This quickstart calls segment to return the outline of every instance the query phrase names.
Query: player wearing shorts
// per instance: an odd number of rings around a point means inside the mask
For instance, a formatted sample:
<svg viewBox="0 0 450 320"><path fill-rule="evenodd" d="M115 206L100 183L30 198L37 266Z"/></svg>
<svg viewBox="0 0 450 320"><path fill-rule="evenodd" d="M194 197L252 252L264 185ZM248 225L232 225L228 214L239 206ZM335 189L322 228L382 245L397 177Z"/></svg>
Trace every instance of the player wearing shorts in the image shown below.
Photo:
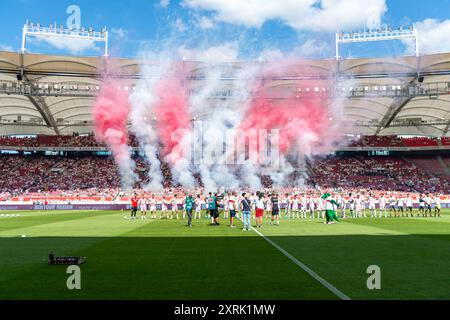
<svg viewBox="0 0 450 320"><path fill-rule="evenodd" d="M285 219L289 218L291 213L293 214L292 206L293 198L297 197L294 194L292 198L287 192L285 195L285 201L286 205L285 210ZM292 218L294 218L293 215ZM298 209L297 210L298 212Z"/></svg>
<svg viewBox="0 0 450 320"><path fill-rule="evenodd" d="M371 195L370 193L369 198L369 203L370 217L372 218L376 218L377 214L376 209L376 200L372 193Z"/></svg>
<svg viewBox="0 0 450 320"><path fill-rule="evenodd" d="M152 195L149 201L150 207L150 215L152 219L156 219L157 218L156 213L156 208L157 202L155 196L156 195Z"/></svg>
<svg viewBox="0 0 450 320"><path fill-rule="evenodd" d="M433 200L435 208L434 206L434 216L436 217L440 217L441 205L441 200L439 196L435 196Z"/></svg>
<svg viewBox="0 0 450 320"><path fill-rule="evenodd" d="M146 200L143 198L142 197L139 201L139 205L141 212L141 220L146 220L147 218L146 219L147 211L147 207Z"/></svg>
<svg viewBox="0 0 450 320"><path fill-rule="evenodd" d="M214 226L218 226L219 224L218 220L219 216L217 194L212 195L212 193L210 193L210 195L208 198L208 207L211 217L211 225Z"/></svg>
<svg viewBox="0 0 450 320"><path fill-rule="evenodd" d="M200 195L197 195L196 199L195 200L195 219L201 219L201 199Z"/></svg>
<svg viewBox="0 0 450 320"><path fill-rule="evenodd" d="M291 208L292 215L292 219L300 219L299 210L299 199L297 195L294 195L294 196L291 202L292 202L292 210Z"/></svg>
<svg viewBox="0 0 450 320"><path fill-rule="evenodd" d="M260 192L260 194L258 194L255 202L255 214L256 224L256 228L260 229L262 227L262 223L264 212L264 205L263 196Z"/></svg>
<svg viewBox="0 0 450 320"><path fill-rule="evenodd" d="M410 217L413 217L413 200L410 194L409 193L406 199L405 198L406 212L406 216L407 218L409 213Z"/></svg>
<svg viewBox="0 0 450 320"><path fill-rule="evenodd" d="M271 213L272 211L271 218L271 225L279 225L280 221L279 218L280 212L280 208L279 199L278 195L274 193L274 195L273 193L270 200L271 204Z"/></svg>
<svg viewBox="0 0 450 320"><path fill-rule="evenodd" d="M317 198L316 201L317 204L318 218L320 214L323 220L324 218L325 220L325 202L321 198Z"/></svg>
<svg viewBox="0 0 450 320"><path fill-rule="evenodd" d="M431 206L432 200L429 194L427 194L424 200L425 200L425 216L426 218L428 212L430 216L431 218L432 212Z"/></svg>
<svg viewBox="0 0 450 320"><path fill-rule="evenodd" d="M351 218L356 218L355 211L355 199L354 199L352 194L349 194L349 209Z"/></svg>
<svg viewBox="0 0 450 320"><path fill-rule="evenodd" d="M402 196L401 195L398 199L397 204L398 210L400 215L400 211L401 212L401 216L404 217L404 200Z"/></svg>
<svg viewBox="0 0 450 320"><path fill-rule="evenodd" d="M339 196L338 203L339 203L341 210L341 216L344 220L346 218L345 209L346 205L345 204L345 197L340 195Z"/></svg>
<svg viewBox="0 0 450 320"><path fill-rule="evenodd" d="M422 193L419 198L419 207L417 217L422 213L422 217L426 216L425 215L425 203L424 196Z"/></svg>
<svg viewBox="0 0 450 320"><path fill-rule="evenodd" d="M263 197L264 205L265 216L267 219L271 217L272 207L272 205L270 195Z"/></svg>
<svg viewBox="0 0 450 320"><path fill-rule="evenodd" d="M361 198L361 205L362 217L366 218L367 217L366 212L367 207L368 209L369 203L368 197L366 197L364 193L363 195L362 193Z"/></svg>
<svg viewBox="0 0 450 320"><path fill-rule="evenodd" d="M301 218L302 218L306 219L307 217L307 200L306 195L303 195L301 198Z"/></svg>
<svg viewBox="0 0 450 320"><path fill-rule="evenodd" d="M164 195L161 200L161 220L165 215L166 219L170 219L170 216L168 210L168 206L169 202L167 198Z"/></svg>
<svg viewBox="0 0 450 320"><path fill-rule="evenodd" d="M379 217L381 218L382 216L383 211L384 213L385 218L387 218L386 202L386 199L384 195L385 194L381 194L381 196L379 200L379 208L380 212Z"/></svg>
<svg viewBox="0 0 450 320"><path fill-rule="evenodd" d="M176 217L177 220L179 220L179 211L177 195L175 193L174 195L171 202L172 217Z"/></svg>
<svg viewBox="0 0 450 320"><path fill-rule="evenodd" d="M249 198L251 205L252 212L251 213L252 219L255 219L256 205L256 201L257 199L256 194L252 194Z"/></svg>
<svg viewBox="0 0 450 320"><path fill-rule="evenodd" d="M389 202L389 213L391 218L392 216L392 211L394 212L394 216L397 216L396 207L396 197L393 195L392 195Z"/></svg>
<svg viewBox="0 0 450 320"><path fill-rule="evenodd" d="M223 218L226 219L228 218L230 209L229 210L228 201L229 197L231 197L231 195L229 192L228 194L224 196L223 200L224 208L224 214Z"/></svg>
<svg viewBox="0 0 450 320"><path fill-rule="evenodd" d="M315 205L314 199L311 195L309 198L309 204L308 202L309 206L310 218L313 219L314 219L314 215Z"/></svg>
<svg viewBox="0 0 450 320"><path fill-rule="evenodd" d="M235 228L234 221L235 220L238 208L237 207L237 194L235 193L231 193L227 198L227 202L225 203L225 207L227 207L229 212L230 223L230 227L233 228Z"/></svg>
<svg viewBox="0 0 450 320"><path fill-rule="evenodd" d="M363 202L360 195L357 195L355 202L355 206L356 216L357 218L361 218L363 217L362 210Z"/></svg>

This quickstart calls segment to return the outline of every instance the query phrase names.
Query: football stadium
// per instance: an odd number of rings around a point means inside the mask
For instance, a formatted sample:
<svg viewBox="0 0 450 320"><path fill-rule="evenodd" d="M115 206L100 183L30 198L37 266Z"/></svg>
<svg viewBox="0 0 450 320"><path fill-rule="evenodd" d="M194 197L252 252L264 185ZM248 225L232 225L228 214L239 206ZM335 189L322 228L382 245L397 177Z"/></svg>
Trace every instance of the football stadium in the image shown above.
<svg viewBox="0 0 450 320"><path fill-rule="evenodd" d="M17 24L14 48L0 47L0 272L0 300L253 300L257 301L298 300L449 300L450 289L450 49L436 52L426 47L433 31L417 23L393 27L381 23L373 28L363 23L341 23L354 31L328 32L330 57L285 55L277 57L224 56L219 49L208 51L208 55L175 55L170 43L151 50L143 45L128 55L117 51L119 43L105 17L99 30L49 22L65 18L66 2L61 15L40 14L41 22L31 22L34 12L26 12L27 21ZM185 10L216 12L218 20L225 14L211 1L157 1L149 9L156 11L178 6ZM64 52L65 45L49 45L79 41L99 45L96 54ZM409 52L386 53L369 45L390 42L408 43ZM369 46L367 57L345 56L347 45ZM67 15L76 19L80 7L72 5ZM319 0L321 10L339 10ZM96 13L84 9L83 20ZM390 1L370 1L389 7Z"/></svg>

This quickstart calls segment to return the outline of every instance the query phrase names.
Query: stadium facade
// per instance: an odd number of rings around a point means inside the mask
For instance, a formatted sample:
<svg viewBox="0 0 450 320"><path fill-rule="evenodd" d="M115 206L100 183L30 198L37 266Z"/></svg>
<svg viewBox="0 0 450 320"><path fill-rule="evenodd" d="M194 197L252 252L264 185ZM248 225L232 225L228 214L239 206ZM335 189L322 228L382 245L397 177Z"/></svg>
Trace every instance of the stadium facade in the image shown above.
<svg viewBox="0 0 450 320"><path fill-rule="evenodd" d="M450 102L450 53L411 57L307 61L286 63L281 70L265 73L264 85L270 93L270 98L282 100L288 94L304 94L306 90L318 93L329 89L344 97L344 117L357 126L356 133L363 135L421 135L439 137L448 135L450 120L448 113ZM57 56L0 52L0 135L38 134L55 135L85 134L92 131L92 116L90 110L101 84L102 75L110 74L124 78L124 90L133 90L134 83L141 75L140 69L143 64L152 66L152 62L126 59L109 59L108 65L103 58ZM231 69L230 74L223 78L223 89L210 99L213 108L216 99L223 100L233 94L229 89L234 77L233 72L238 72L244 64L254 63L264 64L264 61L242 62L217 62L214 67ZM202 85L207 75L204 63L196 61L182 61L182 66L187 75L186 86L194 90ZM206 69L211 70L211 62Z"/></svg>
<svg viewBox="0 0 450 320"><path fill-rule="evenodd" d="M282 104L285 98L295 96L300 99L313 95L333 96L343 104L343 117L347 123L341 125L342 134L352 134L352 141L337 149L338 160L332 159L318 165L302 164L293 175L309 176L311 184L329 187L342 186L340 182L322 178L320 172L346 171L346 166L354 168L350 182L369 189L377 178L381 188L415 192L433 191L448 194L450 187L450 141L445 138L450 135L450 53L433 55L386 58L306 61L287 61L273 70L265 69L260 81L267 93L267 98ZM120 78L124 91L133 91L138 80L143 77L141 71L142 66L159 68L155 62L115 58L56 56L0 52L0 136L36 135L45 137L44 142L27 144L0 143L0 149L5 153L17 152L21 155L35 155L37 159L18 160L17 165L10 168L5 166L4 170L17 169L21 166L48 166L48 172L42 172L35 177L32 171L21 174L34 182L2 187L10 199L12 187L34 192L52 187L51 181L55 186L69 188L63 176L72 170L82 170L96 164L105 168L103 173L107 185L117 188L120 184L111 160L99 160L94 157L109 155L108 148L88 139L71 143L68 137L89 134L93 131L92 108L105 76ZM250 64L263 69L266 61L205 62L184 60L179 62L185 76L184 84L187 91L194 92L206 84L212 69L221 70L222 89L214 92L209 99L211 110L233 96L232 85L239 71ZM432 136L431 143L405 143L397 141L395 136ZM97 188L97 181L77 181L76 188ZM144 163L137 161L139 174L142 178L149 172ZM359 137L380 137L381 141L358 142ZM367 168L368 156L381 156ZM417 178L428 182L418 186L411 185ZM47 155L67 157L59 160L48 160ZM131 143L137 157L139 149L138 143ZM197 119L204 117L201 113L192 115ZM58 139L59 143L49 143ZM164 186L170 186L169 180Z"/></svg>

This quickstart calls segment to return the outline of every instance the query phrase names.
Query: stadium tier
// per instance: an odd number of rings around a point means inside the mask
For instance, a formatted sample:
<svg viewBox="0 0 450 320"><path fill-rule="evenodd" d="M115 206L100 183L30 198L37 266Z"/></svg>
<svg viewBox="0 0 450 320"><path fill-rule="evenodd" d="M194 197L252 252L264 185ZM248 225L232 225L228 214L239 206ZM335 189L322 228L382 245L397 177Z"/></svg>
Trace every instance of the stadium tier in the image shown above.
<svg viewBox="0 0 450 320"><path fill-rule="evenodd" d="M95 155L91 152L84 151L46 154L42 151L25 154L0 154L0 202L18 201L23 198L34 198L42 200L47 198L76 199L91 199L112 201L121 195L120 177L113 158L107 155ZM433 155L414 155L374 156L346 153L319 159L309 160L307 164L307 183L309 187L376 190L381 191L393 191L415 193L428 193L450 194L449 156ZM144 158L136 156L134 160L136 164L135 173L139 178L134 187L139 190L149 183L149 166ZM172 180L170 167L163 163L164 187L169 188L180 187ZM64 142L61 146L79 146L78 139L60 139ZM269 176L261 176L264 188L270 188L273 184ZM290 176L291 181L286 181L286 186L295 187L296 177ZM27 143L35 144L36 139L27 139ZM200 187L202 185L201 178L197 176ZM20 141L17 146L24 146ZM10 141L18 142L16 138Z"/></svg>
<svg viewBox="0 0 450 320"><path fill-rule="evenodd" d="M132 100L131 122L121 121L121 144L130 150L137 182L132 186L139 191L153 181L151 161L158 163L157 171L164 189L183 186L180 171L186 171L187 167L178 167L166 157L178 143L171 143L168 131L192 127L195 133L195 121L201 120L224 125L218 130L224 130L233 123L228 111L236 112L243 104L233 96L239 96L240 70L247 70L252 62L218 62L184 61L174 64L178 76L160 84L166 91L178 93L175 98L164 92L158 93L161 100L168 100L161 107L158 118L136 113L145 97L140 88L154 62L125 59L108 59L113 69L105 70L101 58L54 56L24 53L0 52L0 139L2 180L0 186L3 201L17 200L24 196L93 197L97 199L117 200L124 188L124 168L118 165L117 151L111 152L114 143L97 135L108 132L94 115L99 99L114 96L113 105L118 101ZM280 182L274 173L254 168L264 188L278 187L291 188L304 187L379 190L418 193L427 192L449 194L449 123L447 108L450 104L449 85L450 54L444 53L415 57L398 57L386 59L360 59L293 61L265 64L259 72L262 82L259 89L248 93L253 107L240 117L249 121L243 121L239 128L258 128L260 119L269 118L273 123L262 122L263 129L281 129L281 151L286 160L280 171L293 165ZM219 75L220 81L206 99L201 94L202 87L207 86L212 69ZM99 75L108 73L120 79L120 85L114 85L111 94L104 90L105 81ZM197 166L189 179L200 188L208 178ZM205 99L200 108L189 111L186 100ZM209 119L224 105L233 109L221 113L219 119ZM242 182L249 172L234 170L236 180ZM309 154L297 163L290 161L300 151ZM327 109L331 99L338 108L337 114ZM152 155L147 154L145 142L154 146ZM204 137L200 149L208 147L208 137ZM26 72L26 82L15 75ZM300 144L297 148L292 137L297 135ZM141 144L131 132L141 134ZM334 128L328 134L324 124ZM323 142L333 136L330 146ZM250 155L249 146L245 146L245 153ZM210 174L214 171L212 166L207 168ZM145 132L147 126L155 131ZM277 110L278 115L272 116L273 110Z"/></svg>

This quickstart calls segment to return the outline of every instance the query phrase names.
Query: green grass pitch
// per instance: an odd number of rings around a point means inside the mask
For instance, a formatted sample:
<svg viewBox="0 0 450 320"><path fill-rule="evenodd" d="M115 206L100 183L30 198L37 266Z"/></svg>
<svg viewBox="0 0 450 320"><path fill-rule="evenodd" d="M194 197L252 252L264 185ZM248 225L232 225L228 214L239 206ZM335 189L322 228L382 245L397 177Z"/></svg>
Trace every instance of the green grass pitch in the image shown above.
<svg viewBox="0 0 450 320"><path fill-rule="evenodd" d="M231 229L225 220L220 227L209 227L207 219L195 220L193 229L185 228L185 221L163 220L131 221L124 219L126 212L21 212L19 217L0 217L0 299L206 299L210 300L233 299L339 299L338 297L255 232L243 232L241 228ZM335 225L324 225L321 220L282 220L280 226L269 226L266 219L262 233L343 293L352 299L450 299L450 211L444 211L442 218L417 218L347 219ZM68 290L66 286L67 275L65 266L49 266L46 262L49 251L59 255L77 255L87 257L87 263L81 266L81 290ZM368 290L366 283L369 276L367 269L371 264L381 267L381 290Z"/></svg>

